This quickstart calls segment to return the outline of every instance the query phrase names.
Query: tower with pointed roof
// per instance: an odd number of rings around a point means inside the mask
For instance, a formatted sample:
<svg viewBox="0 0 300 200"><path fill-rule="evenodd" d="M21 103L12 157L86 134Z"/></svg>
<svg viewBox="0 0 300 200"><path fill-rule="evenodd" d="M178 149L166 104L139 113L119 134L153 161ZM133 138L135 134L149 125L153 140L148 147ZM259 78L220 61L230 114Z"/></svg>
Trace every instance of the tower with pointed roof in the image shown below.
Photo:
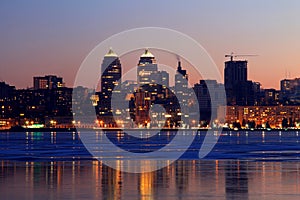
<svg viewBox="0 0 300 200"><path fill-rule="evenodd" d="M157 80L155 80L156 75L158 71L158 68L155 57L153 55L147 48L144 53L140 56L140 59L138 63L137 70L137 81L139 86L141 86L153 83L157 83Z"/></svg>
<svg viewBox="0 0 300 200"><path fill-rule="evenodd" d="M175 93L180 103L180 105L183 105L181 109L179 110L177 110L177 112L181 112L181 120L180 124L185 125L189 124L188 123L189 116L189 110L187 109L188 105L188 100L190 97L190 91L188 87L188 76L187 71L182 69L181 63L182 62L178 61L178 65L177 70L175 76Z"/></svg>
<svg viewBox="0 0 300 200"><path fill-rule="evenodd" d="M176 94L182 95L184 96L189 95L187 94L188 84L188 76L187 71L182 69L181 63L182 62L178 61L178 65L177 70L175 76L175 88ZM188 98L184 97L183 99L187 99Z"/></svg>
<svg viewBox="0 0 300 200"><path fill-rule="evenodd" d="M109 52L105 55L101 66L101 100L103 105L105 105L104 108L105 112L110 112L110 103L113 91L115 90L115 87L121 83L121 77L122 73L120 60L117 54L110 48Z"/></svg>

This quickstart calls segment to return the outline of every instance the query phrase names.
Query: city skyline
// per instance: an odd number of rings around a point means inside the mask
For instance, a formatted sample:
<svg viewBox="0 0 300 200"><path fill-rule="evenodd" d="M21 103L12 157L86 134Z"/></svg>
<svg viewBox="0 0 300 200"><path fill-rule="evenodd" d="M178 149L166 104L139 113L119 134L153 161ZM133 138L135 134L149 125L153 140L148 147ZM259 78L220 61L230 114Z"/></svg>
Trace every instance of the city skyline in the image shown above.
<svg viewBox="0 0 300 200"><path fill-rule="evenodd" d="M204 80L215 80L208 78L203 78L200 76L191 76L193 74L188 70L195 70L190 67L188 62L182 58L175 56L171 54L171 58L173 56L173 61L177 61L171 65L174 71L166 71L164 72L170 75L170 80L169 80L170 87L174 87L176 82L175 77L175 71L178 70L178 65L184 66L185 70L183 71L187 71L190 75L193 79L192 82L188 81L188 86L192 86L199 83L199 81ZM65 79L65 77L59 74L51 73L51 72L47 74L39 74L33 75L30 79L30 84L25 87L18 88L16 84L9 80L4 79L0 80L0 82L4 82L9 85L17 88L15 89L35 89L35 79L46 76L51 77L57 77ZM269 88L266 87L262 84L263 80L253 80L248 75L248 80L261 84L261 88L266 90L271 89L280 90L282 86L281 81L299 79L300 76L292 77L288 77L288 76L278 80L273 80L279 85L277 88L273 87ZM129 67L122 64L127 62L124 58L125 62L123 62L122 57L120 57L114 52L112 48L107 50L108 53L104 57L104 58L112 52L116 58L118 58L120 63L120 67L123 69L121 75L120 79L122 79L123 74L124 68L126 69ZM130 58L133 59L133 56L136 56L136 62L138 65L139 56L135 55L142 55L145 50L148 51L147 47L146 49L139 50L128 53ZM226 67L226 63L230 61L230 59L228 59L223 62L222 81L217 83L225 84L224 83L225 76L224 71ZM122 80L122 82L127 81L133 81L138 82L136 74L129 76L130 79ZM72 88L73 84L66 81L64 81L60 87L65 87ZM248 59L244 59L234 58L234 62L245 62L249 65ZM158 70L163 70L164 65L157 62ZM99 81L96 88L95 87L96 91L101 91L101 85ZM156 50L154 49L154 52L161 52L163 51ZM161 57L158 55L153 53L157 58ZM101 63L99 63L99 68L101 68ZM249 66L247 70L249 74ZM152 48L151 51L150 53L153 52ZM88 89L93 89L92 87ZM168 56L163 55L166 57ZM128 76L125 77L128 78Z"/></svg>
<svg viewBox="0 0 300 200"><path fill-rule="evenodd" d="M300 199L300 39L300 0L191 0L187 1L173 0L130 1L78 0L28 0L24 1L0 0L0 147L1 151L0 184L1 199L117 199L208 199Z"/></svg>
<svg viewBox="0 0 300 200"><path fill-rule="evenodd" d="M106 127L159 127L181 127L186 128L190 126L213 127L223 126L233 128L252 128L256 127L271 128L277 128L300 127L298 111L300 103L300 78L280 80L281 90L269 89L262 89L258 83L248 79L248 62L231 59L225 63L224 72L225 85L214 80L208 79L201 79L192 86L188 86L189 72L178 60L176 73L172 75L175 79L175 85L169 88L169 73L158 69L156 58L148 48L140 56L137 68L137 81L121 80L123 68L118 55L110 48L103 58L100 75L101 89L96 91L79 85L74 88L66 87L62 77L51 75L33 77L33 87L26 89L16 89L4 82L0 82L1 115L4 120L4 125L23 124L27 127L31 123L33 127L36 123L40 123L44 126L53 127L58 126L62 127L73 126L78 119L74 120L71 116L83 116L88 112L96 112L97 120L96 125ZM226 120L217 117L210 119L211 115L223 109L227 104ZM222 91L226 91L227 103L222 101ZM165 112L161 113L155 106L160 105L164 107ZM82 124L93 126L95 121L88 121ZM92 110L86 109L92 105ZM196 115L198 109L200 117Z"/></svg>
<svg viewBox="0 0 300 200"><path fill-rule="evenodd" d="M297 21L298 9L300 5L300 1L262 1L257 0L245 2L228 1L224 2L204 1L181 2L167 1L152 1L157 14L153 15L153 10L141 9L145 5L138 1L128 4L124 2L92 2L66 1L57 6L55 2L43 2L31 1L15 3L8 1L2 1L0 7L2 32L0 40L3 45L0 51L0 64L1 72L0 79L19 88L25 88L31 85L31 77L46 74L56 74L65 78L67 86L71 86L77 71L81 63L90 50L94 48L97 44L113 34L132 28L148 26L155 26L173 29L187 34L203 45L219 68L221 74L223 74L224 55L233 52L240 54L258 54L258 57L249 58L249 79L261 82L264 88L274 88L279 89L280 84L276 81L288 77L299 77L298 67L300 66L300 59L297 55L300 49L300 45L297 41L300 30ZM124 61L124 65L136 65L136 60L129 59ZM264 73L272 71L272 76L266 78ZM110 13L111 9L115 10L113 17ZM174 61L166 61L169 66Z"/></svg>

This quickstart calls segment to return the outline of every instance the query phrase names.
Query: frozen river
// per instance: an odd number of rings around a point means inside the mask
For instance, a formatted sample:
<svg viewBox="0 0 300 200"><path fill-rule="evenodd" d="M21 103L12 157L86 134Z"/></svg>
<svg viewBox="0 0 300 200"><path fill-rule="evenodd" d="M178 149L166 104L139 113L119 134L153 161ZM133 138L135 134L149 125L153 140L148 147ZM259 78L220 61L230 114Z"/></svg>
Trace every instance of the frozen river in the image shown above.
<svg viewBox="0 0 300 200"><path fill-rule="evenodd" d="M73 132L58 133L54 132L47 133L39 132L16 133L0 132L0 199L290 199L300 199L300 149L298 132L250 132L223 132L214 148L202 161L198 159L198 151L206 133L190 132L195 135L195 140L186 152L182 155L180 159L159 170L147 173L128 173L113 169L93 158L82 143L77 133ZM126 135L114 135L109 139L119 141L121 147L129 151L140 153L159 149L173 138L172 133L168 133L168 137L161 136L151 140L126 140ZM135 157L123 159L113 159L117 166L125 162L130 165L135 159Z"/></svg>

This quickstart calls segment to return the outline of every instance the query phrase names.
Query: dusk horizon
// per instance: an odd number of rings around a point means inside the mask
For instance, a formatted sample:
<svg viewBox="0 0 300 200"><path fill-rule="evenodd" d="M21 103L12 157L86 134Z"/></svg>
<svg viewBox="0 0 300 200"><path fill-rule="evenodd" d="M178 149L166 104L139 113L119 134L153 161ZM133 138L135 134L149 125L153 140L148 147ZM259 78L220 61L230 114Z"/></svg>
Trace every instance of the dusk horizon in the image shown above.
<svg viewBox="0 0 300 200"><path fill-rule="evenodd" d="M249 62L249 79L261 82L263 87L279 89L279 80L286 78L295 78L300 76L297 69L300 65L300 60L297 54L300 50L300 45L297 40L300 33L300 28L297 24L297 13L300 6L298 1L255 1L239 2L233 1L219 2L195 1L187 3L170 1L163 2L153 1L156 15L151 14L149 9L140 9L143 4L139 2L132 2L130 7L123 2L93 2L67 1L63 3L51 2L38 2L33 0L17 4L6 1L1 2L1 15L0 22L2 29L0 40L3 45L0 52L1 80L20 88L30 87L32 81L30 77L42 75L54 74L64 77L68 87L73 85L76 73L85 57L96 45L110 36L129 29L153 26L173 29L186 34L193 38L205 48L218 67L221 74L223 74L225 55L233 52L237 54L254 54L259 56L246 58ZM123 61L124 66L137 64L135 59ZM174 62L166 60L164 64L171 66ZM272 75L266 77L264 73L272 71ZM114 10L114 14L110 14L109 10Z"/></svg>
<svg viewBox="0 0 300 200"><path fill-rule="evenodd" d="M162 66L159 67L163 70L163 66L167 66L176 69L179 60L181 61L183 66L188 70L194 71L194 67L187 61L179 56L174 55L169 52L165 52L161 55L162 51L158 49L152 48L151 47L151 51L155 52L154 56L158 58L158 64ZM225 62L229 61L231 54L235 61L248 61L248 70L251 71L252 61L260 55L254 54L242 54L231 52L224 55L224 62L222 67L223 69L219 72L223 74L224 69L225 65ZM145 50L142 49L140 50L136 50L129 52L122 56L120 58L123 69L128 69L130 67L136 67L139 55ZM35 74L31 77L29 77L30 83L25 87L18 87L15 83L10 80L6 80L4 79L0 80L1 81L17 88L15 89L27 89L33 87L33 77L41 77L51 75L66 78L60 74L62 73L56 73L50 72L46 74L38 73L40 74ZM266 87L262 84L265 80L251 80L256 82L261 83L261 87L264 89L273 89L280 90L280 81L286 79L295 79L300 78L300 76L293 77L287 69L284 73L284 77L278 80L272 79L273 85L277 85L277 87ZM195 76L195 74L191 73L191 79L188 83L192 85L197 83L201 80L211 80L211 78L202 78L201 75ZM72 88L74 83L74 79L70 82L64 82L65 86ZM129 77L129 80L135 80L136 82L136 77ZM171 85L174 85L174 79L170 80ZM164 62L160 63L159 61L161 57ZM99 68L101 68L101 62L99 62ZM224 80L218 83L224 84ZM100 90L97 86L96 91ZM99 55L99 61L101 58ZM94 89L93 87L89 89ZM72 78L75 79L75 76ZM84 85L81 86L85 87Z"/></svg>
<svg viewBox="0 0 300 200"><path fill-rule="evenodd" d="M51 199L154 200L226 200L279 199L300 200L300 194L300 29L300 0L294 0L209 0L193 0L189 1L171 0L132 1L36 0L19 1L1 0L0 5L0 160L0 199Z"/></svg>

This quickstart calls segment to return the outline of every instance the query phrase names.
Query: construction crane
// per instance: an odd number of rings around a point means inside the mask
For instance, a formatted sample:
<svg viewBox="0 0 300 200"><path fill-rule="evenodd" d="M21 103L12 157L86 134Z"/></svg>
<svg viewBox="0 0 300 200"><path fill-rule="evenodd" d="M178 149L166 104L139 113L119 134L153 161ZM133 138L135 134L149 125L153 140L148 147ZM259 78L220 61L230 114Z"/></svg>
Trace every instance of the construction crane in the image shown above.
<svg viewBox="0 0 300 200"><path fill-rule="evenodd" d="M259 56L257 55L250 54L248 55L237 55L232 52L233 53L225 55L225 57L230 57L230 61L233 61L233 58L236 57L246 57L255 56Z"/></svg>

